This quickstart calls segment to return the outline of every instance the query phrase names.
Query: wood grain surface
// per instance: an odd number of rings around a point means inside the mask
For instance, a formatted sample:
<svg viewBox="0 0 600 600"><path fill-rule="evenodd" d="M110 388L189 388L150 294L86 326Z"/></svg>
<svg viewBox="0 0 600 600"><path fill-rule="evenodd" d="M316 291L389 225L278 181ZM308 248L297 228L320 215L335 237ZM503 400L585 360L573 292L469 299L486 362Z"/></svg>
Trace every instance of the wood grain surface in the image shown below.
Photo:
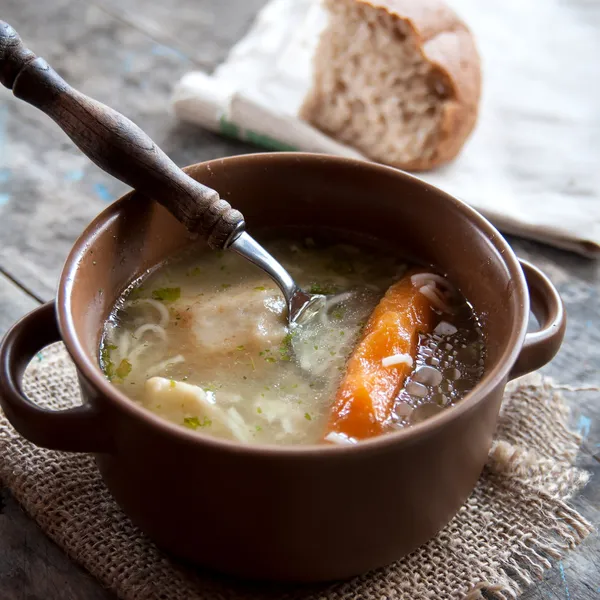
<svg viewBox="0 0 600 600"><path fill-rule="evenodd" d="M264 0L176 0L166 3L149 3L142 0L30 0L2 0L0 18L12 24L35 53L45 58L70 84L133 119L179 166L215 157L255 151L252 147L219 137L192 126L176 123L168 113L168 98L173 85L181 75L195 66L210 70L222 60L233 43L241 37ZM54 296L57 279L70 247L83 228L105 205L126 191L126 186L99 170L77 151L62 131L39 111L13 98L8 92L0 94L0 334L38 303ZM0 599L5 600L107 600L115 597L72 562L21 510L6 488L0 491ZM543 370L560 382L573 385L600 384L600 300L600 264L532 242L510 239L518 254L540 266L558 287L565 300L569 318L566 340L557 358ZM523 594L524 599L590 600L600 598L600 539L596 533ZM591 482L573 502L600 527L600 394L594 393L572 395L573 425L585 438L580 464L594 473ZM586 18L583 1L571 0L582 7L582 18Z"/></svg>
<svg viewBox="0 0 600 600"><path fill-rule="evenodd" d="M39 109L48 116L62 129L85 156L107 173L146 196L150 196L163 205L191 232L203 234L212 248L224 249L232 237L243 229L244 221L240 212L231 208L228 202L220 198L217 191L198 182L186 174L135 124L122 114L73 88L42 58L36 56L23 42L13 27L0 20L0 81L17 98Z"/></svg>

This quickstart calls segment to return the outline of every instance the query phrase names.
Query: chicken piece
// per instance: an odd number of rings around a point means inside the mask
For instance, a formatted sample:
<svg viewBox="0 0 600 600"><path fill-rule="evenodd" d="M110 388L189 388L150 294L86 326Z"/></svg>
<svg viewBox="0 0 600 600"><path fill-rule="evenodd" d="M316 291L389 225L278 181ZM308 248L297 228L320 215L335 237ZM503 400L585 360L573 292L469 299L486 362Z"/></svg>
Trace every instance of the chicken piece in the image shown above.
<svg viewBox="0 0 600 600"><path fill-rule="evenodd" d="M217 404L215 394L206 391L198 386L160 377L152 377L145 382L145 405L151 410L170 421L193 430L205 430L223 437L246 442L250 440L250 430L239 413L234 407L226 408Z"/></svg>
<svg viewBox="0 0 600 600"><path fill-rule="evenodd" d="M210 295L204 296L201 301L180 299L174 307L183 315L183 327L189 327L193 335L196 348L208 355L225 354L242 348L248 352L260 352L266 348L281 345L287 332L285 315L286 311L284 299L273 291L250 288L241 285Z"/></svg>

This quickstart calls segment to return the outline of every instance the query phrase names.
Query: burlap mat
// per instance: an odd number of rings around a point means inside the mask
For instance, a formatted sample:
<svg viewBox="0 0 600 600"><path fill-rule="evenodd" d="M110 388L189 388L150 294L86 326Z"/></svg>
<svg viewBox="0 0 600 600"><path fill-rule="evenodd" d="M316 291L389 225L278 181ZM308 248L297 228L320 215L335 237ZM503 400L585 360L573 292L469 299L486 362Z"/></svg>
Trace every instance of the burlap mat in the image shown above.
<svg viewBox="0 0 600 600"><path fill-rule="evenodd" d="M44 531L63 549L122 599L228 600L266 598L316 600L390 600L516 598L524 586L531 583L568 550L579 544L591 531L591 525L565 502L588 481L588 474L573 466L581 439L566 427L567 409L550 381L538 377L522 380L507 391L497 436L479 484L457 516L434 539L398 563L346 582L310 587L267 587L256 584L238 583L178 564L159 550L127 520L104 487L91 457L39 449L18 436L0 412L0 478ZM26 375L26 390L40 405L56 409L69 407L80 401L74 369L61 344L47 349L32 362Z"/></svg>

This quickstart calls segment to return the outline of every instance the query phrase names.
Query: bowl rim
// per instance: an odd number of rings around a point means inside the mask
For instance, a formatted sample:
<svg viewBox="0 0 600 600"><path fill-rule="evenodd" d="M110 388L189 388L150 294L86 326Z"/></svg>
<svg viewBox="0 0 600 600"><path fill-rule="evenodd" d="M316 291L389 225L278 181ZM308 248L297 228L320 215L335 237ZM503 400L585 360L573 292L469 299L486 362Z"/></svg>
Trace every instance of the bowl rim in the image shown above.
<svg viewBox="0 0 600 600"><path fill-rule="evenodd" d="M138 404L110 383L101 370L88 356L77 334L71 311L72 291L80 263L91 241L111 218L115 218L123 205L129 202L136 192L132 191L115 200L94 219L77 239L66 260L59 282L56 307L58 323L62 339L78 369L104 399L131 416L144 421L159 432L177 437L183 442L225 452L266 457L284 456L292 458L306 458L312 456L338 456L344 454L361 455L366 453L386 451L390 446L410 443L433 434L473 409L504 381L519 355L526 335L530 304L527 284L518 259L506 240L488 220L461 200L411 174L392 167L358 159L304 152L273 152L230 156L193 164L182 168L188 173L199 167L247 162L265 167L265 163L296 163L300 161L354 167L403 179L412 185L420 186L454 204L477 228L500 254L515 285L517 313L507 348L491 371L485 374L477 386L455 405L413 426L366 439L352 445L336 445L320 444L280 446L273 444L244 444L185 429L160 417Z"/></svg>

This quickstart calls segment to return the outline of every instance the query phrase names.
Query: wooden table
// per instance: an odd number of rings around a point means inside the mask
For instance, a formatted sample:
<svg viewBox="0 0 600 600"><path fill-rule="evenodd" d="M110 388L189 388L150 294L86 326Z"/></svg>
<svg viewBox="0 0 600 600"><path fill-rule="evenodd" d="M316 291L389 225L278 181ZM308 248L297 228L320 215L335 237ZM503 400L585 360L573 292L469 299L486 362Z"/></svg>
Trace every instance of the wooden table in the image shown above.
<svg viewBox="0 0 600 600"><path fill-rule="evenodd" d="M174 0L158 3L139 0L29 0L2 0L0 18L11 23L35 52L47 59L68 81L86 93L123 112L144 128L180 166L220 156L253 151L249 146L220 138L190 125L177 124L166 112L170 90L181 74L195 67L209 70L219 63L233 43L240 38L264 0ZM67 252L88 221L127 189L84 159L55 125L34 109L13 99L9 93L0 91L0 335L24 313L54 296L56 283ZM62 553L21 510L8 491L0 486L0 599L5 600L66 600L70 599L105 600L115 598ZM593 262L534 243L512 239L516 252L543 268L559 288L565 300L570 320L566 341L557 359L544 370L565 384L600 383L600 299L600 262ZM560 563L523 596L528 599L586 600L600 597L600 538L594 534L583 546ZM572 421L586 438L580 463L595 473L592 481L574 502L596 525L600 525L600 395L591 393L577 395Z"/></svg>

